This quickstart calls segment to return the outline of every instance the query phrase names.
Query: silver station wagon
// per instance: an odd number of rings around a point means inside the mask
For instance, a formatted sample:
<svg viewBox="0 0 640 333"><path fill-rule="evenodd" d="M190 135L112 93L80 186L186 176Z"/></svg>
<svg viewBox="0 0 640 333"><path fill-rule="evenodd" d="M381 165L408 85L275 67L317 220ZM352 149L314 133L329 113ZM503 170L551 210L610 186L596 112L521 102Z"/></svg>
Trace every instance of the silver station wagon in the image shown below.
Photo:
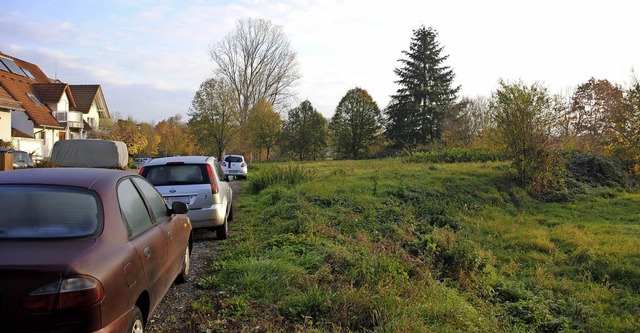
<svg viewBox="0 0 640 333"><path fill-rule="evenodd" d="M208 228L216 231L217 239L226 239L228 235L228 221L232 220L232 190L227 179L214 156L175 156L155 159L148 162L140 169L139 174L148 179L162 195L169 205L175 202L185 202L189 208L188 215L194 228Z"/></svg>

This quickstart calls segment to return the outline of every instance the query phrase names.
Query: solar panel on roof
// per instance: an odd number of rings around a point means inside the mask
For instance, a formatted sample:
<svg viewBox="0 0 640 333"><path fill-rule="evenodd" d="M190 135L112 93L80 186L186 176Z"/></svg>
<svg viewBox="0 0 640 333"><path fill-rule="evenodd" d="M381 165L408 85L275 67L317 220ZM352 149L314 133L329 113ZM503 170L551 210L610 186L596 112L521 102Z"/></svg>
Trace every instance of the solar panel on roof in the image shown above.
<svg viewBox="0 0 640 333"><path fill-rule="evenodd" d="M26 75L19 66L15 64L15 62L11 59L0 57L0 62L2 62L9 70L11 72L18 75L25 76L27 76Z"/></svg>

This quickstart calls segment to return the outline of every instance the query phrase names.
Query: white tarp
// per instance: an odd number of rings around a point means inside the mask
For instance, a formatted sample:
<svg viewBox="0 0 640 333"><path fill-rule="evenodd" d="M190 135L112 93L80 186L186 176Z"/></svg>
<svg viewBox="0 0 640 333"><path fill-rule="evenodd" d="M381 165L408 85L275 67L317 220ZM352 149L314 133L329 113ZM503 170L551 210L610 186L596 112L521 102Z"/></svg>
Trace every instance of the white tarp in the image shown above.
<svg viewBox="0 0 640 333"><path fill-rule="evenodd" d="M116 141L93 139L73 139L71 140L62 140L55 142L52 152L51 160L56 164L63 167L82 167L105 168L117 168L124 169L128 163L128 151L125 143L120 141Z"/></svg>

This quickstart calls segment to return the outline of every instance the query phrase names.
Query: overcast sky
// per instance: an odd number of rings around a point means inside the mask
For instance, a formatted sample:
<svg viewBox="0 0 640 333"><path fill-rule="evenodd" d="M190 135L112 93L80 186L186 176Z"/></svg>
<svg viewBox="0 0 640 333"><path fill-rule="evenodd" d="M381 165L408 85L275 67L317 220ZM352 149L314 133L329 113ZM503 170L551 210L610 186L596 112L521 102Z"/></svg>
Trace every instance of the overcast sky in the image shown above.
<svg viewBox="0 0 640 333"><path fill-rule="evenodd" d="M42 0L0 0L0 51L38 65L48 75L70 84L101 84L111 113L145 122L157 122L178 114L186 120L193 95L203 81L212 76L214 65L209 56L209 49L233 30L238 19L250 17L266 19L282 27L296 53L302 77L294 88L298 96L297 103L307 99L326 117L332 116L340 99L350 89L360 87L368 91L382 110L396 90L394 70L410 45L412 30L422 25L438 30L438 40L449 57L445 64L454 69L456 85L461 85L460 96L490 96L499 79L520 80L527 84L541 82L555 94L574 87L593 77L624 85L631 81L632 69L640 72L640 1L615 0L601 1L548 0L526 1L473 0L443 1L407 0L275 0L171 1L165 0L119 1L97 0L58 1Z"/></svg>

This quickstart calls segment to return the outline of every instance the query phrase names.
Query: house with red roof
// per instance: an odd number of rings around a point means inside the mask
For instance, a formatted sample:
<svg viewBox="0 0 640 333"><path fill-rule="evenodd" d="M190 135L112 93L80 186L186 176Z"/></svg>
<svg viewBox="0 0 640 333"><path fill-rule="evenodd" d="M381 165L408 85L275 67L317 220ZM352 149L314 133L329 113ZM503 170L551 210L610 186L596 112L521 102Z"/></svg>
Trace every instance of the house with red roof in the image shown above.
<svg viewBox="0 0 640 333"><path fill-rule="evenodd" d="M99 127L100 120L110 118L105 98L99 85L72 85L48 78L37 65L25 61L0 52L0 139L6 142L9 137L15 148L26 151L38 157L50 157L53 144L59 140L87 138L90 132Z"/></svg>

